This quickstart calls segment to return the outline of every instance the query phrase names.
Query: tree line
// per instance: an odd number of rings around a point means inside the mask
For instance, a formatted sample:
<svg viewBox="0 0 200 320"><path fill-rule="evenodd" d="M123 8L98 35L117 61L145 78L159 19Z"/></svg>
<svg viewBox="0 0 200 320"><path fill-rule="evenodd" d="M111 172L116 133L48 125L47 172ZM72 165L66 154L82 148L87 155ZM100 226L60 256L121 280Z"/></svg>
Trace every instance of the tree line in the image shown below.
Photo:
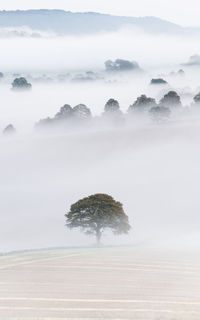
<svg viewBox="0 0 200 320"><path fill-rule="evenodd" d="M167 121L173 111L183 110L183 106L180 97L176 91L169 91L158 102L152 97L148 97L144 94L138 97L133 104L130 105L126 113L122 112L119 102L113 98L108 100L105 105L101 117L93 117L90 109L84 104L80 104L72 107L68 104L66 104L60 108L60 110L56 113L54 117L49 117L40 120L36 123L35 127L41 129L57 127L62 127L66 128L68 125L81 124L93 119L101 119L111 121L118 124L123 121L127 117L131 119L131 116L136 116L147 115L153 120L158 122ZM12 124L9 124L3 131L4 134L13 134L17 131ZM200 92L194 96L192 106L200 107Z"/></svg>
<svg viewBox="0 0 200 320"><path fill-rule="evenodd" d="M129 106L128 111L124 114L121 110L120 105L118 101L114 99L109 99L106 103L101 118L106 119L118 121L122 120L126 114L127 116L139 115L143 115L148 114L153 120L158 121L163 121L169 119L171 113L175 110L179 110L183 107L180 96L174 91L170 91L162 97L158 103L154 98L148 97L144 95L139 96L133 104ZM92 119L93 118L91 110L84 104L80 104L72 108L69 104L66 104L62 107L61 107L58 113L56 113L54 117L48 117L39 121L36 125L38 127L50 127L54 125L79 122ZM194 97L194 105L200 106L200 93Z"/></svg>

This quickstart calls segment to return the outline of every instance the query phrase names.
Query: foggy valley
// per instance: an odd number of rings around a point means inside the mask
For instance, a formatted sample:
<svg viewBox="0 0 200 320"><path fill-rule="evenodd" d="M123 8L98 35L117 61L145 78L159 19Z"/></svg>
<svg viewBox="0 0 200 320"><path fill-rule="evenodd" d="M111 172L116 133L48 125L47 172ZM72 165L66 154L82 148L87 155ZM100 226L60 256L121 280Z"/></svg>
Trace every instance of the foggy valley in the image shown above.
<svg viewBox="0 0 200 320"><path fill-rule="evenodd" d="M108 231L104 240L105 244L123 244L145 246L174 245L196 245L200 220L198 214L198 165L200 153L198 149L200 113L193 99L200 91L200 81L198 60L193 66L184 65L195 52L200 52L195 40L190 39L191 47L181 53L179 45L175 45L175 36L163 39L159 36L154 36L143 33L135 38L135 33L130 29L126 38L122 37L123 32L86 37L71 38L71 50L67 45L69 38L54 37L49 39L19 39L13 37L1 40L5 45L2 51L2 71L4 75L0 83L1 104L0 109L0 128L2 132L7 125L12 124L16 130L16 134L11 136L1 136L1 185L2 189L0 247L1 252L23 249L70 246L93 245L93 240L78 232L66 230L64 216L71 203L88 194L105 192L113 195L124 203L133 227L128 236L114 237ZM128 109L142 93L159 101L163 96L173 90L180 95L182 107L170 115L167 121L153 121L148 113L144 116L127 114ZM79 123L60 125L37 131L36 125L40 119L53 118L66 103L73 107L84 103L91 111L93 119L85 125ZM104 62L108 59L117 59L118 57L138 61L140 71L120 72L106 72ZM123 122L115 123L102 117L104 106L111 97L119 101ZM24 76L32 85L32 90L16 91L11 90L13 79ZM163 78L167 84L151 85L151 79ZM11 56L4 54L15 47L16 41L20 42L15 51L15 55ZM187 36L180 39L183 47L188 41ZM154 48L146 50L153 38ZM126 43L116 51L117 42ZM134 46L127 46L130 39L134 42ZM87 41L87 55L83 52ZM36 60L36 49L41 56ZM101 46L101 55L96 53ZM177 72L184 69L184 74Z"/></svg>
<svg viewBox="0 0 200 320"><path fill-rule="evenodd" d="M199 246L200 240L200 204L199 199L200 173L200 31L197 0L171 1L145 0L136 1L72 0L25 1L1 0L0 8L0 192L0 320L73 320L200 320Z"/></svg>

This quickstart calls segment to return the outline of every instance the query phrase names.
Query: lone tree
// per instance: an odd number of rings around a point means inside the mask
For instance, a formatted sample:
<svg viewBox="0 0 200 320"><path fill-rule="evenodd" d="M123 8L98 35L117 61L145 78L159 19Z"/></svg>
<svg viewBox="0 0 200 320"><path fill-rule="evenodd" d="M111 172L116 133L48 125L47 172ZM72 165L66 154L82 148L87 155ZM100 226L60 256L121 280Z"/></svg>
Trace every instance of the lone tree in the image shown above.
<svg viewBox="0 0 200 320"><path fill-rule="evenodd" d="M66 226L71 229L76 228L80 228L84 233L89 235L92 234L96 235L97 244L99 244L102 236L103 231L106 229L111 229L114 234L127 234L131 228L128 217L125 213L123 209L123 205L119 202L115 201L112 197L106 194L96 194L80 200L74 204L72 204L69 212L65 215L66 219Z"/></svg>

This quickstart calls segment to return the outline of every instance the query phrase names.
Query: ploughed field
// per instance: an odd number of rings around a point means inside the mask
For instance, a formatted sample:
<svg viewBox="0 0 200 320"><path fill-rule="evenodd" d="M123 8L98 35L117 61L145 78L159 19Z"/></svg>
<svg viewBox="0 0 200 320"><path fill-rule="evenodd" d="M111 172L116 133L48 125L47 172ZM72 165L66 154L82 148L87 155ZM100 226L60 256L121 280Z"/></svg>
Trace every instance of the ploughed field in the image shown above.
<svg viewBox="0 0 200 320"><path fill-rule="evenodd" d="M45 320L56 319L113 319L118 320L122 319L167 320L200 320L200 257L198 252L183 253L178 251L149 249L129 247L114 248L66 249L45 250L12 254L0 256L0 319L21 319L41 319Z"/></svg>

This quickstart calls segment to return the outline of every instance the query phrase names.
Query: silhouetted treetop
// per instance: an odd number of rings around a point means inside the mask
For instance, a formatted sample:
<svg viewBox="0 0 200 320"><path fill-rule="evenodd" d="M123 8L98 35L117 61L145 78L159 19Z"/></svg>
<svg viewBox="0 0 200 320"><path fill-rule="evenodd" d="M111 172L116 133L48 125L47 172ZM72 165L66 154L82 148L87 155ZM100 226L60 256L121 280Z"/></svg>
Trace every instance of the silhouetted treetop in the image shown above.
<svg viewBox="0 0 200 320"><path fill-rule="evenodd" d="M199 93L196 95L195 96L193 99L195 103L195 104L199 104L200 106L200 93Z"/></svg>
<svg viewBox="0 0 200 320"><path fill-rule="evenodd" d="M80 104L76 106L73 109L73 116L80 119L86 119L90 118L92 114L91 113L90 109L85 105L84 104Z"/></svg>
<svg viewBox="0 0 200 320"><path fill-rule="evenodd" d="M152 79L151 82L152 85L156 85L163 84L161 85L166 84L167 84L167 81L161 78L155 78L157 79Z"/></svg>
<svg viewBox="0 0 200 320"><path fill-rule="evenodd" d="M16 131L15 127L11 124L10 124L7 126L6 127L3 131L3 134L6 135L12 135L16 133Z"/></svg>
<svg viewBox="0 0 200 320"><path fill-rule="evenodd" d="M15 91L15 89L18 90L18 89L20 90L24 90L31 89L32 85L29 83L28 82L26 79L27 78L21 77L19 78L15 78L12 84L12 87Z"/></svg>
<svg viewBox="0 0 200 320"><path fill-rule="evenodd" d="M73 109L70 105L66 104L62 107L61 107L59 112L55 115L55 119L59 119L57 120L62 119L63 121L63 119L71 117L73 113Z"/></svg>
<svg viewBox="0 0 200 320"><path fill-rule="evenodd" d="M160 105L162 105L168 107L178 107L182 106L180 96L174 91L169 91L160 101Z"/></svg>
<svg viewBox="0 0 200 320"><path fill-rule="evenodd" d="M84 123L84 121L91 118L92 116L90 109L85 105L83 104L76 105L73 109L70 105L66 104L64 106L60 108L59 112L55 114L56 115L52 118L49 117L45 119L41 119L36 125L40 127L48 125L49 126L60 124L66 125L66 123L70 124L70 122L74 123L76 122L80 124L80 121Z"/></svg>
<svg viewBox="0 0 200 320"><path fill-rule="evenodd" d="M137 98L135 102L129 107L128 112L140 111L144 111L148 110L153 107L157 105L156 102L156 100L150 97L148 97L145 95L141 95L141 96Z"/></svg>
<svg viewBox="0 0 200 320"><path fill-rule="evenodd" d="M118 101L114 99L109 99L105 105L104 110L106 112L115 112L120 110L120 106Z"/></svg>
<svg viewBox="0 0 200 320"><path fill-rule="evenodd" d="M105 62L106 71L111 72L127 71L140 70L139 64L138 63L134 61L130 61L121 59L116 59L115 61L109 60Z"/></svg>

